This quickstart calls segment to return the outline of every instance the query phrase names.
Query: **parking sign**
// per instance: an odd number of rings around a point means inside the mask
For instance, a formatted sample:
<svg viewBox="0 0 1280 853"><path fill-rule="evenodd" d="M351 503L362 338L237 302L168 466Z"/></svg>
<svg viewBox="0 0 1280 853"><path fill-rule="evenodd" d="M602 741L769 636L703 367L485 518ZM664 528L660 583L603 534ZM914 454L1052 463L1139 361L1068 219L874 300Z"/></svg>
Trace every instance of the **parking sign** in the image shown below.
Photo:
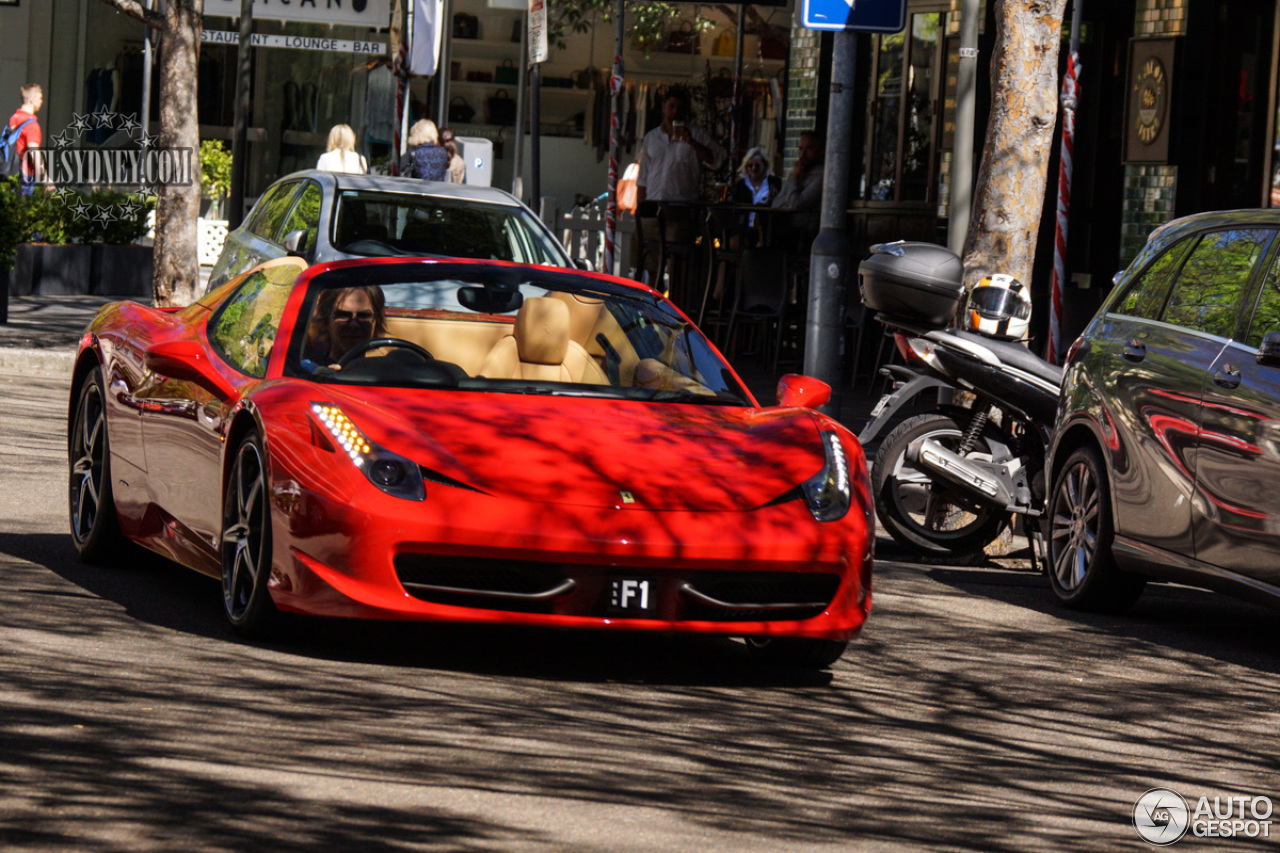
<svg viewBox="0 0 1280 853"><path fill-rule="evenodd" d="M803 0L802 26L813 29L826 30L887 33L895 33L904 29L906 21L906 0Z"/></svg>

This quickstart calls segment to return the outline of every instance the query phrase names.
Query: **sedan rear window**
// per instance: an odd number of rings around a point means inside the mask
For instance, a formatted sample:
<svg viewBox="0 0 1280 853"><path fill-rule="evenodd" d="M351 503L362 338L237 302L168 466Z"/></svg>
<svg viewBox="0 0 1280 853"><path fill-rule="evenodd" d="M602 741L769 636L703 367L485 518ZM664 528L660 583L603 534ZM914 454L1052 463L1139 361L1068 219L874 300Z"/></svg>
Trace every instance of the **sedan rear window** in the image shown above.
<svg viewBox="0 0 1280 853"><path fill-rule="evenodd" d="M442 256L511 261L520 263L560 265L564 263L563 252L527 212L520 207L490 204L467 199L400 194L345 191L339 195L332 245L346 254L376 256Z"/></svg>

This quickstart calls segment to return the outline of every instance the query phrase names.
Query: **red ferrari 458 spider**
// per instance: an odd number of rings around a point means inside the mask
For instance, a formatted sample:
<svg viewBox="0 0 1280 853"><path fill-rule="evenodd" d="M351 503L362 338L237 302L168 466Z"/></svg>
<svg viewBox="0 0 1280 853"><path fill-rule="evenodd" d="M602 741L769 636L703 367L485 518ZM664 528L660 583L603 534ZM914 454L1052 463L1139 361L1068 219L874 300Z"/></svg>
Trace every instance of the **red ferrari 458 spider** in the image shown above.
<svg viewBox="0 0 1280 853"><path fill-rule="evenodd" d="M181 311L157 310L126 301L105 306L83 335L74 371L69 412L70 518L74 543L83 561L109 562L126 538L221 580L226 616L239 633L261 633L281 611L333 616L739 635L766 662L813 667L830 665L859 631L871 606L873 526L865 457L854 435L815 409L830 397L828 385L799 375L780 380L777 407L761 407L710 342L671 303L645 285L603 275L497 262L387 259L343 261L311 267L287 257L250 270Z"/></svg>

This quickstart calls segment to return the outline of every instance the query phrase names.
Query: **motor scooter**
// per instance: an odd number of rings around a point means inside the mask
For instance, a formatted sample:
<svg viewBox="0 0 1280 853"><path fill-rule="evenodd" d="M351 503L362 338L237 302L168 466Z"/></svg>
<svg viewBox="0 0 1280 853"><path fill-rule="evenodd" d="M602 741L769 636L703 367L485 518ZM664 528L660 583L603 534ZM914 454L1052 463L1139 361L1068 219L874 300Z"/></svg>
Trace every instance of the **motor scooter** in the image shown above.
<svg viewBox="0 0 1280 853"><path fill-rule="evenodd" d="M928 411L902 419L882 440L872 463L872 484L877 514L886 531L899 543L924 552L959 555L977 552L1001 535L1016 514L1032 520L1042 515L1046 490L1044 466L1062 381L1062 369L1039 358L1020 343L949 326L964 290L959 258L942 247L917 242L876 245L859 270L864 302L891 332L904 364L889 364L880 371L894 383L874 408L858 439L866 445L878 437L906 406L924 398ZM1023 525L1038 546L1039 524Z"/></svg>

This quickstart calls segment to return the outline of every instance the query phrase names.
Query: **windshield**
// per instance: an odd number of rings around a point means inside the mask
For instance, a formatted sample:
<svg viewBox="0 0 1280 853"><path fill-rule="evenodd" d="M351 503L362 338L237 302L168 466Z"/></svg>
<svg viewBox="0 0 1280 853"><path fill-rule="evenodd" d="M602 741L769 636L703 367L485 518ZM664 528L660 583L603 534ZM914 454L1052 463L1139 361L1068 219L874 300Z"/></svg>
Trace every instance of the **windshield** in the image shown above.
<svg viewBox="0 0 1280 853"><path fill-rule="evenodd" d="M524 208L514 205L500 205L469 199L395 193L377 193L348 190L340 192L337 202L332 243L339 251L354 255L379 256L414 256L431 255L503 260L523 263L565 266L569 263L562 249Z"/></svg>
<svg viewBox="0 0 1280 853"><path fill-rule="evenodd" d="M289 352L286 372L324 383L447 388L456 390L570 396L595 396L725 405L750 405L750 398L706 339L665 301L653 295L570 272L480 264L365 264L327 272L311 282Z"/></svg>

